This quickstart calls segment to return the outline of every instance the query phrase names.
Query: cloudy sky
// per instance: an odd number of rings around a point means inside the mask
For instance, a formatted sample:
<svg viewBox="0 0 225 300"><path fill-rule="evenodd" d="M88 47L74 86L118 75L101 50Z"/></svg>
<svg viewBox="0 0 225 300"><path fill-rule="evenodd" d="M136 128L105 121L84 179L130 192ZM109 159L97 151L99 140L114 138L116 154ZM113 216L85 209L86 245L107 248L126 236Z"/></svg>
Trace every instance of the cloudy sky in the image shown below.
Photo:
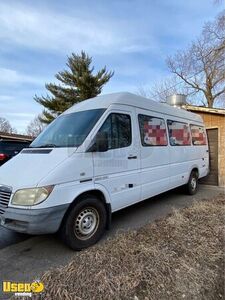
<svg viewBox="0 0 225 300"><path fill-rule="evenodd" d="M111 1L103 0L62 0L40 0L36 1L24 0L0 0L0 116L7 118L19 132L24 132L27 125L43 108L32 99L34 95L46 95L44 83L54 81L54 74L64 69L67 56L73 52L78 53L83 49L91 55L96 69L100 68L106 65L109 70L115 70L115 75L104 89L103 93L122 91L137 92L140 87L148 87L169 75L165 62L166 56L186 47L200 34L204 22L211 20L216 16L221 9L221 5L215 5L213 0L115 0Z"/></svg>

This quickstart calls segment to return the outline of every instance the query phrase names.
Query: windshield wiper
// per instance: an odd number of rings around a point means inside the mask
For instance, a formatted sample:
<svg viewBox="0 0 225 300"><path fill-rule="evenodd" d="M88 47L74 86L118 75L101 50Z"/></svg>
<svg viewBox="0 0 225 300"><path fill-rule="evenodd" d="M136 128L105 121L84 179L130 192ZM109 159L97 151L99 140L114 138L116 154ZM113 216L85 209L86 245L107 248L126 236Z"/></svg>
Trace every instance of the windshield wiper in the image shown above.
<svg viewBox="0 0 225 300"><path fill-rule="evenodd" d="M40 146L36 146L35 148L54 148L58 146L54 144L44 144Z"/></svg>

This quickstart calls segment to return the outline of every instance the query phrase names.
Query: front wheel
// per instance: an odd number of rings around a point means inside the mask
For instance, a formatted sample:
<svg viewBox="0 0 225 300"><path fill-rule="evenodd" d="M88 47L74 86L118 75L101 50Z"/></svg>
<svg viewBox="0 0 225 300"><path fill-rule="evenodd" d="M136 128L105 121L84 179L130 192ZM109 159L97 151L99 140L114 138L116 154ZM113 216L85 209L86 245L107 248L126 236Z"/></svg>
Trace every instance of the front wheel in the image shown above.
<svg viewBox="0 0 225 300"><path fill-rule="evenodd" d="M198 189L198 173L196 171L192 171L188 182L186 188L187 192L189 195L193 195L196 194L196 193Z"/></svg>
<svg viewBox="0 0 225 300"><path fill-rule="evenodd" d="M100 200L94 196L90 195L82 199L72 208L67 217L61 229L61 235L68 246L75 250L81 250L90 246L96 243L100 239L103 234L105 230L106 224L106 212L104 204Z"/></svg>

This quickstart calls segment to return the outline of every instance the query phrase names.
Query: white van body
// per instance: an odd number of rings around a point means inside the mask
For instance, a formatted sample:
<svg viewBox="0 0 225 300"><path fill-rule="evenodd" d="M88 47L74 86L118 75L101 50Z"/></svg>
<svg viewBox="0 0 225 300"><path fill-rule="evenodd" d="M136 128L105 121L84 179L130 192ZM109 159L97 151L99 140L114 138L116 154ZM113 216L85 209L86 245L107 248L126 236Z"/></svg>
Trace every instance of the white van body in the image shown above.
<svg viewBox="0 0 225 300"><path fill-rule="evenodd" d="M60 118L79 112L83 112L91 110L102 110L102 114L88 133L83 142L77 147L54 147L50 145L44 148L38 147L26 149L0 168L0 215L1 225L16 231L33 234L53 233L59 229L64 216L71 206L81 195L92 193L99 196L106 205L109 219L111 213L158 194L188 183L192 171L196 170L199 178L206 176L209 171L208 145L207 141L202 145L193 145L192 141L189 145L175 145L173 139L169 134L168 124L176 125L180 133L179 125L184 126L184 130L190 130L192 124L200 128L205 128L202 119L199 115L129 93L114 93L116 94L103 95L87 100L75 105L53 121L58 123ZM131 123L131 135L129 144L126 140L123 147L110 149L104 152L88 151L97 133L109 115L118 118L122 115L128 117ZM47 199L35 205L18 205L13 203L13 198L16 192L20 190L47 186L54 187ZM158 130L159 134L156 139L162 138L161 145L151 145L151 135L143 138L147 144L143 145L140 132L140 122L139 118L143 118L144 130ZM156 125L148 127L148 120L154 121ZM166 137L160 137L161 131L164 136L166 131Z"/></svg>

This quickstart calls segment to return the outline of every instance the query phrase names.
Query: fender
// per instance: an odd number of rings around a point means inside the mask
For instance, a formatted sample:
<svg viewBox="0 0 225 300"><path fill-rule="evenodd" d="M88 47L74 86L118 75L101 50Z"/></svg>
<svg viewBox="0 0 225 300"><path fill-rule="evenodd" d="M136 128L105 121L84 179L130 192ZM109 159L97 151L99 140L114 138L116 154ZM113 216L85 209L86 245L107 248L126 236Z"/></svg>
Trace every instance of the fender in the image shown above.
<svg viewBox="0 0 225 300"><path fill-rule="evenodd" d="M86 185L82 187L84 188L79 188L79 192L76 193L72 201L71 202L69 207L75 203L76 203L76 199L78 199L82 194L87 193L90 191L99 191L103 194L105 202L106 209L107 215L107 220L106 229L109 230L111 226L112 213L111 206L110 197L108 192L106 188L100 184L93 184L88 183L90 184L84 184ZM64 216L65 218L65 215Z"/></svg>
<svg viewBox="0 0 225 300"><path fill-rule="evenodd" d="M187 178L189 178L193 169L197 169L198 170L198 174L199 174L199 170L200 170L199 166L197 164L193 164L192 166L191 164L191 168L190 166L188 173L189 171L189 177Z"/></svg>

